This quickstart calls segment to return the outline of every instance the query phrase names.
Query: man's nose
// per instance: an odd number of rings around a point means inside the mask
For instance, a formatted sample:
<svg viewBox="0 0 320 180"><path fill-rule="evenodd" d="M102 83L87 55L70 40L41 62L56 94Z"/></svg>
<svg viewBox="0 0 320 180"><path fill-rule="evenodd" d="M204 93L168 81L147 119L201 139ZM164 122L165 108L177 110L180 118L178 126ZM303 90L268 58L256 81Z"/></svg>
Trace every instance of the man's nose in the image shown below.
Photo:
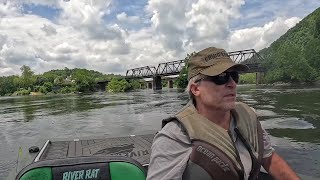
<svg viewBox="0 0 320 180"><path fill-rule="evenodd" d="M231 76L230 76L228 81L227 84L228 87L236 87L237 84Z"/></svg>

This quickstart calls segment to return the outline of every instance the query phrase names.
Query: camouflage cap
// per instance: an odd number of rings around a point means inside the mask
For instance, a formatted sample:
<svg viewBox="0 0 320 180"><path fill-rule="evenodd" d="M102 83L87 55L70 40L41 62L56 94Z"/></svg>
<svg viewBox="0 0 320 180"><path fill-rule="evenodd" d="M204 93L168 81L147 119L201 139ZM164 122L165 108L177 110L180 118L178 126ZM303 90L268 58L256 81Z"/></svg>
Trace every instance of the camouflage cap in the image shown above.
<svg viewBox="0 0 320 180"><path fill-rule="evenodd" d="M219 49L214 47L211 47L204 49L189 58L188 63L188 80L189 80L193 77L199 74L201 74L209 76L215 76L220 74L232 67L235 68L236 71L243 72L247 71L249 69L248 66L241 64L236 63L232 61L228 54L224 49Z"/></svg>

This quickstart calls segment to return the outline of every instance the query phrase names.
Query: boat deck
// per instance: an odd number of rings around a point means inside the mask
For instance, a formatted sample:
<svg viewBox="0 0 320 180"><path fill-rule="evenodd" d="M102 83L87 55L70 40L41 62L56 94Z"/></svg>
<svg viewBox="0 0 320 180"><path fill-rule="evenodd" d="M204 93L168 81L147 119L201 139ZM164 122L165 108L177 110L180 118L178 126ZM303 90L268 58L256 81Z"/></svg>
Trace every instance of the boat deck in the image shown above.
<svg viewBox="0 0 320 180"><path fill-rule="evenodd" d="M49 142L42 154L39 155L39 160L61 159L70 157L93 156L116 155L126 156L136 160L143 165L148 165L150 160L151 146L154 136L154 134L149 134L145 135L138 135L122 137L107 138L99 139L91 139L87 140L75 139L72 141L57 141Z"/></svg>

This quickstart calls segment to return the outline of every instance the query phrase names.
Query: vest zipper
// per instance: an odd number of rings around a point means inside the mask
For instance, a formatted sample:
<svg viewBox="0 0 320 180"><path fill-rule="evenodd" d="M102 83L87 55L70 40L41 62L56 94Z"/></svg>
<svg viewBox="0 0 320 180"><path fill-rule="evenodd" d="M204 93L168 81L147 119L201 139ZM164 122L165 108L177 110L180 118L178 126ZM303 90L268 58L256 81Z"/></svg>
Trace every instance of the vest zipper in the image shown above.
<svg viewBox="0 0 320 180"><path fill-rule="evenodd" d="M239 178L242 180L244 180L244 167L241 161L239 153L237 149L234 141L231 134L230 130L228 130L228 134L232 141L233 145L234 146L237 157L236 158L241 167L240 174L241 177Z"/></svg>

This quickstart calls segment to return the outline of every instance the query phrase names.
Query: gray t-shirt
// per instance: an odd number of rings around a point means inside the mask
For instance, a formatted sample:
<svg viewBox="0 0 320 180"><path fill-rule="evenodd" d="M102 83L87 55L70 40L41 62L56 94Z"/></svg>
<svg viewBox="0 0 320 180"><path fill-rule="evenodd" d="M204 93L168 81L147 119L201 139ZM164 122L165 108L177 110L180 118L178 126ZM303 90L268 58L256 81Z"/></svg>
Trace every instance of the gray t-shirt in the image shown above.
<svg viewBox="0 0 320 180"><path fill-rule="evenodd" d="M181 180L185 169L192 151L192 147L191 142L185 130L181 124L177 121L172 121L167 124L155 137L151 148L152 150L149 167L148 171L147 180ZM248 179L248 176L251 170L252 164L251 158L249 153L240 139L236 135L233 129L234 129L235 124L232 119L230 126L231 133L237 149L239 153L241 161L244 167L245 173L245 179ZM274 150L271 145L270 139L266 131L263 128L264 151L263 158L271 156Z"/></svg>

